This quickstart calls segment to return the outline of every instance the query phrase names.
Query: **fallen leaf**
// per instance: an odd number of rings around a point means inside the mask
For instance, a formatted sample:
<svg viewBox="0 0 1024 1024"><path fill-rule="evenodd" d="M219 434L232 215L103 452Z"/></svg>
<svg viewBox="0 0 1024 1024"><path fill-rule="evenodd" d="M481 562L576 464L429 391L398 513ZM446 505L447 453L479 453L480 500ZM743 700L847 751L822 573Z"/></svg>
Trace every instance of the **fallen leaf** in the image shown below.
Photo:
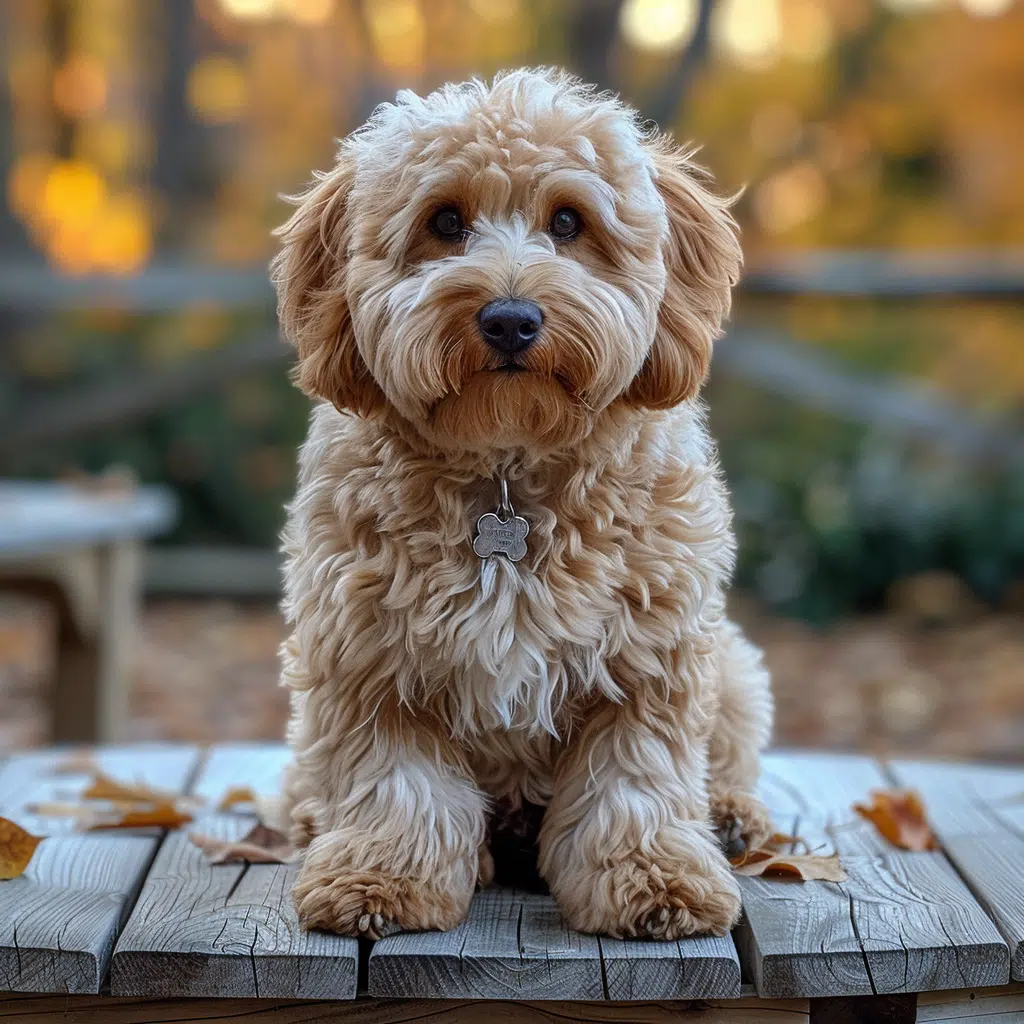
<svg viewBox="0 0 1024 1024"><path fill-rule="evenodd" d="M818 880L837 882L845 881L847 876L836 854L827 855L774 853L764 849L760 849L751 852L744 862L733 866L733 871L737 874L750 877L772 874L794 875L805 881Z"/></svg>
<svg viewBox="0 0 1024 1024"><path fill-rule="evenodd" d="M239 804L255 804L258 798L250 786L231 786L225 792L217 806L217 811L227 811Z"/></svg>
<svg viewBox="0 0 1024 1024"><path fill-rule="evenodd" d="M909 790L874 790L869 794L872 801L870 805L855 803L852 808L863 818L871 822L885 839L904 850L919 852L937 849L937 844L927 821L922 800L916 792Z"/></svg>
<svg viewBox="0 0 1024 1024"><path fill-rule="evenodd" d="M0 880L8 880L20 876L28 865L42 838L31 834L13 822L5 818L0 818Z"/></svg>
<svg viewBox="0 0 1024 1024"><path fill-rule="evenodd" d="M775 833L770 836L765 845L764 849L768 850L781 851L783 847L788 847L790 852L797 853L797 848L801 846L806 853L811 853L810 847L806 840L801 837L784 833Z"/></svg>
<svg viewBox="0 0 1024 1024"><path fill-rule="evenodd" d="M42 817L81 817L89 812L85 805L60 802L41 802L25 804L25 812Z"/></svg>
<svg viewBox="0 0 1024 1024"><path fill-rule="evenodd" d="M237 841L224 840L194 832L189 834L190 841L202 850L211 864L219 864L246 861L252 863L288 863L294 856L294 851L285 835L258 822L247 834Z"/></svg>
<svg viewBox="0 0 1024 1024"><path fill-rule="evenodd" d="M87 821L85 827L89 830L141 828L145 827L176 828L192 821L192 814L179 809L172 801L157 801L148 806L137 806L128 810L98 811L91 821Z"/></svg>
<svg viewBox="0 0 1024 1024"><path fill-rule="evenodd" d="M143 783L131 784L122 783L100 771L94 771L92 783L81 793L82 798L88 800L100 799L105 800L147 803L172 802L178 794L157 790Z"/></svg>

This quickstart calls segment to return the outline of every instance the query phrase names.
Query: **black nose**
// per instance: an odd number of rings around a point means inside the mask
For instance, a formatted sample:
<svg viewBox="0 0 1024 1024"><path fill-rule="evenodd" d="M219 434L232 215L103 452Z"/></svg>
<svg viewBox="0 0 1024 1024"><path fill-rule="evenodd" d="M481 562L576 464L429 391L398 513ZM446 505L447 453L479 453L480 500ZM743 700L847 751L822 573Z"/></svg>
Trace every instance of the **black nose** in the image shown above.
<svg viewBox="0 0 1024 1024"><path fill-rule="evenodd" d="M536 304L527 300L512 298L495 299L487 304L478 313L479 328L486 343L499 352L508 355L514 355L527 349L537 337L543 321L542 312Z"/></svg>

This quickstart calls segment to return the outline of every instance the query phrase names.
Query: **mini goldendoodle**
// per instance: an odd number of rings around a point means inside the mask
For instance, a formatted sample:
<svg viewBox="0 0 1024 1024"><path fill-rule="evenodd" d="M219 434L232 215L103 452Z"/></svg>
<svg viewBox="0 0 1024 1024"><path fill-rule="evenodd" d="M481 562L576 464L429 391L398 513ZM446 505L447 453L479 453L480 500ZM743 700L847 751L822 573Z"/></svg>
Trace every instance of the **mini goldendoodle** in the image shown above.
<svg viewBox="0 0 1024 1024"><path fill-rule="evenodd" d="M760 655L725 615L725 592L735 558L730 509L698 395L742 264L734 220L689 152L644 128L634 111L559 71L524 70L440 89L423 99L406 91L340 145L336 164L299 197L272 268L283 331L298 351L296 380L317 399L285 535L287 640L282 678L291 690L291 762L285 783L295 842L306 848L294 896L302 923L351 935L453 927L465 917L474 889L493 875L488 829L492 816L543 806L537 844L539 869L572 927L589 932L668 939L697 932L724 933L736 922L741 903L716 828L759 842L770 823L753 793L773 711Z"/></svg>

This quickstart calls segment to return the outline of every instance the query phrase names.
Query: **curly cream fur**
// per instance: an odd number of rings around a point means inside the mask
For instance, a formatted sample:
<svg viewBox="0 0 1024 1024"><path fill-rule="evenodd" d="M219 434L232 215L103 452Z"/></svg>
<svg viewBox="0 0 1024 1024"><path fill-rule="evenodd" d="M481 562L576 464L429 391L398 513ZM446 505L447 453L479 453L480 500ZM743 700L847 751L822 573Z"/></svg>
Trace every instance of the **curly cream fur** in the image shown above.
<svg viewBox="0 0 1024 1024"><path fill-rule="evenodd" d="M771 699L759 655L726 617L724 594L734 559L729 506L697 396L741 265L734 223L691 156L665 138L644 133L632 111L560 73L528 70L445 88L423 99L405 92L341 145L337 164L299 197L273 268L283 330L298 349L297 382L317 398L286 532L286 613L293 631L284 651L284 681L293 691L287 788L295 840L308 848L294 896L304 923L353 934L455 926L465 914L475 886L490 879L486 816L494 801L544 803L539 866L573 927L617 935L673 936L729 929L739 912L737 889L711 830L724 817L741 815L750 836L763 834L768 820L752 793L771 722ZM478 308L505 295L530 298L544 310L544 325L519 374L503 372L475 329ZM501 475L532 528L525 560L478 559L470 547L476 517L494 507ZM427 230L433 210L457 204L471 230L462 243L442 242ZM546 231L554 209L568 205L580 210L585 228L576 242L558 243Z"/></svg>

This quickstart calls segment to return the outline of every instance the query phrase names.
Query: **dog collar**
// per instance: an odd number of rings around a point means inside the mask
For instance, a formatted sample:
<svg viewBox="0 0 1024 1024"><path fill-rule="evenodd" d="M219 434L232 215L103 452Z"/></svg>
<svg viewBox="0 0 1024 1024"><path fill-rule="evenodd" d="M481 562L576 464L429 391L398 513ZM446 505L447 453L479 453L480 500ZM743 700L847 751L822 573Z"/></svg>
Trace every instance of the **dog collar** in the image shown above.
<svg viewBox="0 0 1024 1024"><path fill-rule="evenodd" d="M516 515L510 500L507 478L500 479L500 501L496 511L483 514L478 519L476 525L477 532L473 544L473 550L480 558L486 558L500 553L514 563L520 561L527 553L526 539L530 529L529 523L525 518Z"/></svg>

